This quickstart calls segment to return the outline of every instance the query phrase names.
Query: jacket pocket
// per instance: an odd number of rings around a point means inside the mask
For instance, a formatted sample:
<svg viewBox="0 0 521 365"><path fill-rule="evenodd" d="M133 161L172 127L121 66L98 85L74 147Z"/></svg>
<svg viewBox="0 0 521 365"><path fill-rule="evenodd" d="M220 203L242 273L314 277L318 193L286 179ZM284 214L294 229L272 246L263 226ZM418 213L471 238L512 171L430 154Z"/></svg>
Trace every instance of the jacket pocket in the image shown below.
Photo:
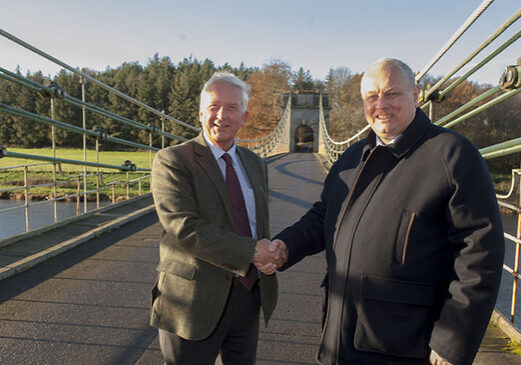
<svg viewBox="0 0 521 365"><path fill-rule="evenodd" d="M416 219L416 215L414 211L406 210L404 209L402 212L400 224L397 232L397 236L395 242L395 260L398 264L403 265L405 264L407 256L407 251L409 243L411 239L411 233L413 225Z"/></svg>
<svg viewBox="0 0 521 365"><path fill-rule="evenodd" d="M173 260L171 260L168 262L161 261L157 267L157 270L161 272L165 272L182 278L188 280L193 280L195 276L196 271L197 271L196 267L190 264L184 262Z"/></svg>
<svg viewBox="0 0 521 365"><path fill-rule="evenodd" d="M357 310L357 322L354 337L354 345L357 350L411 358L425 358L429 353L428 343L432 326L431 310L434 288L426 284L378 278L373 278L363 275L361 290L362 298Z"/></svg>

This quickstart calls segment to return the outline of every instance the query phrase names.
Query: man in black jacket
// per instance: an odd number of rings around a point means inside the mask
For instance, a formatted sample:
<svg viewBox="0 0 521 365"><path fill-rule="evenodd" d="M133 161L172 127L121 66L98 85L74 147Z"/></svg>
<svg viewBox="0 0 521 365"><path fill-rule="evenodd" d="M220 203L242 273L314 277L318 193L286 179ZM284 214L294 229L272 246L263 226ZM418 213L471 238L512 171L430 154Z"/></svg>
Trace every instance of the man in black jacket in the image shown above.
<svg viewBox="0 0 521 365"><path fill-rule="evenodd" d="M401 61L384 58L371 65L362 78L361 87L365 116L372 129L367 138L350 147L332 167L326 179L321 198L299 221L276 236L275 245L288 247L289 257L284 269L296 263L306 256L325 250L328 264L328 302L323 333L317 357L318 364L471 364L479 347L494 306L500 281L504 250L503 229L493 187L485 164L476 148L464 137L452 131L433 125L417 104L419 91L410 68Z"/></svg>

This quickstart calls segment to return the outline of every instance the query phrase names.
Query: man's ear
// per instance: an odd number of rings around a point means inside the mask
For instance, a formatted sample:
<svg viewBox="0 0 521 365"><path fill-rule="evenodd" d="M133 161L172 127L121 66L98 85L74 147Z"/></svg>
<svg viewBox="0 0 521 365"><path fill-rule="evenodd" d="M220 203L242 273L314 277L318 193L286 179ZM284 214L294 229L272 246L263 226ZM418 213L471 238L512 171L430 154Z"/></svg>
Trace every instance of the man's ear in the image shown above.
<svg viewBox="0 0 521 365"><path fill-rule="evenodd" d="M414 99L415 107L418 107L419 105L418 100L420 91L420 87L416 84L414 87L413 91L413 95Z"/></svg>
<svg viewBox="0 0 521 365"><path fill-rule="evenodd" d="M246 122L249 116L249 112L247 111L245 111L241 117L241 126L243 126Z"/></svg>

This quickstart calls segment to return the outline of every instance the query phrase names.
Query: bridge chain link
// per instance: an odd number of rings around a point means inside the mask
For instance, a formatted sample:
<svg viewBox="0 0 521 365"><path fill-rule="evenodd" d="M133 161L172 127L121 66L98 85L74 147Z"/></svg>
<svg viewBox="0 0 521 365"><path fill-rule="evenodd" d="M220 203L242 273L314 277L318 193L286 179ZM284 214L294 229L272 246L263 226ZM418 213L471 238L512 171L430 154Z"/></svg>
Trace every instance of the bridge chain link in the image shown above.
<svg viewBox="0 0 521 365"><path fill-rule="evenodd" d="M257 139L238 139L236 140L238 144L245 146L256 153L260 156L264 158L270 156L275 150L278 144L282 142L282 138L284 137L284 133L289 125L291 116L291 98L288 99L283 115L274 130L264 137Z"/></svg>

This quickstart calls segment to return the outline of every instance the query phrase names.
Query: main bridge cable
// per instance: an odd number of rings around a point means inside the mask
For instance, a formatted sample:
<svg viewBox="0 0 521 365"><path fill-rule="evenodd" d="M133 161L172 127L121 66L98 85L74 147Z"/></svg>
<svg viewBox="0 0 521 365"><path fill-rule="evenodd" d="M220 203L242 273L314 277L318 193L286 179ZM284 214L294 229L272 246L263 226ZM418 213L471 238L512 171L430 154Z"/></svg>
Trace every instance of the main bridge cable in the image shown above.
<svg viewBox="0 0 521 365"><path fill-rule="evenodd" d="M427 73L435 64L455 43L470 27L483 13L490 5L494 0L484 0L475 10L464 23L452 36L424 68L421 72L417 74L416 79L417 82L427 74Z"/></svg>
<svg viewBox="0 0 521 365"><path fill-rule="evenodd" d="M495 50L488 56L462 76L457 80L451 84L445 89L439 93L440 97L443 98L452 90L458 85L483 66L509 46L519 39L521 36L521 30L520 30Z"/></svg>
<svg viewBox="0 0 521 365"><path fill-rule="evenodd" d="M100 138L109 141L145 150L158 151L159 148L154 147L129 141L115 137L110 136L109 134L99 129L91 130L85 129L74 125L59 121L43 116L7 105L3 103L0 103L0 112L4 112L14 116L17 116L25 118L41 123L52 126L53 125L62 129L63 129L80 134L85 134L95 138Z"/></svg>
<svg viewBox="0 0 521 365"><path fill-rule="evenodd" d="M423 98L424 101L430 101L431 95L438 89L451 77L468 63L478 54L498 37L505 31L514 23L521 17L521 7L503 24L494 32L475 50L455 68L447 75L439 81L429 90L425 94ZM507 45L509 45L518 38L518 33L507 42L511 42ZM422 107L426 106L424 104ZM502 51L503 49L499 50Z"/></svg>
<svg viewBox="0 0 521 365"><path fill-rule="evenodd" d="M320 128L322 136L322 144L325 151L327 161L332 165L345 150L350 146L353 141L358 140L368 131L370 127L368 124L363 128L359 132L353 136L343 141L339 142L334 141L331 137L329 133L328 129L326 125L323 110L323 106L322 95L321 93L319 101L319 114Z"/></svg>
<svg viewBox="0 0 521 365"><path fill-rule="evenodd" d="M436 93L436 98L434 99L439 102L443 101L447 94L460 84L467 79L474 73L482 67L500 53L520 38L521 38L521 29L481 61L463 75L453 82L446 88ZM487 92L489 96L493 94L492 90L497 91L503 87L499 85L492 89ZM432 95L430 99L424 103L421 107L423 109L428 106L433 100ZM441 119L445 120L450 119L448 115ZM476 99L472 99L472 105L476 103ZM426 101L422 96L420 99ZM436 124L443 122L439 120ZM483 98L479 99L483 101ZM451 113L451 117L454 115Z"/></svg>
<svg viewBox="0 0 521 365"><path fill-rule="evenodd" d="M195 131L199 131L200 129L177 119L160 112L153 108L109 86L84 72L70 66L48 54L27 43L2 29L0 29L0 35L1 35L29 50L40 55L70 71L81 76L95 84L119 96L124 99L144 108L152 113L170 120Z"/></svg>
<svg viewBox="0 0 521 365"><path fill-rule="evenodd" d="M187 139L183 137L177 136L171 134L125 117L91 104L84 102L81 100L71 96L66 93L64 93L58 96L70 104L79 107L84 107L90 111L112 119L137 128L150 131L151 130L160 135L165 136L171 139L176 139L182 141L186 141ZM39 94L52 95L56 94L54 89L46 86L0 67L0 77L29 88Z"/></svg>
<svg viewBox="0 0 521 365"><path fill-rule="evenodd" d="M271 152L280 138L283 133L284 129L289 122L290 117L291 113L291 95L290 95L286 104L283 114L276 127L267 135L257 139L236 139L237 143L246 145L250 149L263 157L267 157ZM260 150L260 152L256 152L256 150Z"/></svg>
<svg viewBox="0 0 521 365"><path fill-rule="evenodd" d="M493 0L484 0L464 23L453 35L433 58L416 77L417 82L426 75L426 74L434 65L454 44L484 12L488 7L492 4ZM445 78L428 91L424 97L424 101L440 86L449 78L474 57L478 53L502 33L521 16L521 9L520 9L496 31L496 33L490 36L481 48L474 52L472 56ZM479 66L474 68L468 73L467 77L492 58L520 37L517 34L499 48L483 62ZM354 136L342 142L334 142L326 131L326 140L336 146L345 145L349 146L350 142L357 138L366 131L367 131L369 126L366 126ZM428 105L432 101L429 101L423 105L422 108ZM444 90L444 94L453 89ZM462 110L458 110L459 114Z"/></svg>

